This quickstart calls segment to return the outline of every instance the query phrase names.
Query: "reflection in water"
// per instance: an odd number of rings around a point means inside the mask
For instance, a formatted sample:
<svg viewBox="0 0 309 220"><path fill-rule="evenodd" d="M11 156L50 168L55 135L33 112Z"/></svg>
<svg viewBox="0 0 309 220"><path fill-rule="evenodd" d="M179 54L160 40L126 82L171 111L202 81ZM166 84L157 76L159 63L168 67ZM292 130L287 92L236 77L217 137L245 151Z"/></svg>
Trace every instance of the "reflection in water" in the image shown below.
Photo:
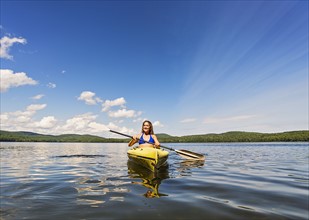
<svg viewBox="0 0 309 220"><path fill-rule="evenodd" d="M102 177L99 179L92 177L83 177L76 180L74 188L78 191L77 200L78 204L83 205L90 205L93 207L98 207L98 205L102 204L109 201L113 201L124 202L124 194L129 192L129 188L125 187L126 183L125 181L122 181L120 177Z"/></svg>
<svg viewBox="0 0 309 220"><path fill-rule="evenodd" d="M184 160L180 162L180 166L185 169L196 168L204 166L205 160Z"/></svg>
<svg viewBox="0 0 309 220"><path fill-rule="evenodd" d="M159 190L159 186L163 180L169 178L168 167L168 166L161 167L159 171L153 172L140 166L136 164L130 160L128 160L128 172L131 178L135 178L142 179L142 182L137 182L133 181L132 183L142 185L148 189L144 196L148 198L152 198L156 197L158 198L162 196L169 196L166 194L160 193Z"/></svg>
<svg viewBox="0 0 309 220"><path fill-rule="evenodd" d="M105 203L101 196L106 194L106 191L102 190L105 184L105 179L98 180L100 179L94 180L90 178L92 177L83 177L81 178L76 179L75 187L74 187L77 191L78 192L77 199L78 204L84 205L87 204L92 205L90 206L95 207L97 205Z"/></svg>
<svg viewBox="0 0 309 220"><path fill-rule="evenodd" d="M92 207L99 207L108 202L124 202L124 194L130 191L124 186L126 183L121 177L121 170L118 166L119 162L114 156L115 152L108 152L106 147L103 153L98 150L86 151L66 151L65 154L59 155L54 155L51 157L57 161L65 164L69 163L71 167L65 174L76 177L70 181L73 185L73 187L76 191L76 201L78 205L89 205ZM126 163L124 162L124 168Z"/></svg>
<svg viewBox="0 0 309 220"><path fill-rule="evenodd" d="M179 167L177 169L180 175L183 176L190 176L192 175L192 171L190 171L194 168L200 168L204 166L205 162L205 160L183 160L179 163Z"/></svg>

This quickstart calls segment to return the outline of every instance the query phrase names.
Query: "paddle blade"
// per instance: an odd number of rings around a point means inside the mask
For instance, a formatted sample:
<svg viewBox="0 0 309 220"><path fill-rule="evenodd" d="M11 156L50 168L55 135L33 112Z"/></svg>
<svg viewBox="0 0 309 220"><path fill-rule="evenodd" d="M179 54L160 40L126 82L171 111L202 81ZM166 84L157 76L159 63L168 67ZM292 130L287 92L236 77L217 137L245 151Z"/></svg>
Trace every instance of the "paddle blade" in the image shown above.
<svg viewBox="0 0 309 220"><path fill-rule="evenodd" d="M193 160L205 160L205 156L201 154L196 153L186 150L175 150L175 152L179 154L182 157L186 159Z"/></svg>

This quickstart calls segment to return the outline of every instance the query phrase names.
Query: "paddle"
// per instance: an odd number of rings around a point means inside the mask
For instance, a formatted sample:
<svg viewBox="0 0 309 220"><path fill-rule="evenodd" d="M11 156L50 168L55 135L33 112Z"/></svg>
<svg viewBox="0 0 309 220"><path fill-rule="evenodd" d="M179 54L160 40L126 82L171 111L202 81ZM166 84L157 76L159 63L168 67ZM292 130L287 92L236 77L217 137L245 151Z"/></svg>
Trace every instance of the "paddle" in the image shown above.
<svg viewBox="0 0 309 220"><path fill-rule="evenodd" d="M170 150L175 152L186 159L197 160L205 160L205 156L201 154L193 152L186 150L178 150L168 147L160 145L160 147ZM133 136L132 136L115 131L111 130L108 130L113 133L114 133L131 138L132 140L133 138ZM152 144L151 142L145 141L147 143ZM139 140L138 137L137 139Z"/></svg>

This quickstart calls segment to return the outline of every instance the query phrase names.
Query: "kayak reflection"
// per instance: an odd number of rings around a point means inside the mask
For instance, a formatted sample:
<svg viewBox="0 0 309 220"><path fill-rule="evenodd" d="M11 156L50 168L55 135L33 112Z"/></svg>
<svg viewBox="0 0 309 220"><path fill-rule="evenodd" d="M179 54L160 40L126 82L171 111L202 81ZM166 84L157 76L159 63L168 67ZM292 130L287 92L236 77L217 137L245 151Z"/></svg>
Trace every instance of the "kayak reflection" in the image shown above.
<svg viewBox="0 0 309 220"><path fill-rule="evenodd" d="M142 181L141 182L135 181L132 182L132 184L136 184L141 185L147 188L148 189L144 196L148 198L152 198L156 197L158 198L162 196L167 196L169 195L165 194L159 192L159 187L162 181L165 179L169 178L168 167L169 166L164 166L160 168L161 169L155 172L150 171L139 165L130 160L128 160L128 173L131 178L141 179Z"/></svg>

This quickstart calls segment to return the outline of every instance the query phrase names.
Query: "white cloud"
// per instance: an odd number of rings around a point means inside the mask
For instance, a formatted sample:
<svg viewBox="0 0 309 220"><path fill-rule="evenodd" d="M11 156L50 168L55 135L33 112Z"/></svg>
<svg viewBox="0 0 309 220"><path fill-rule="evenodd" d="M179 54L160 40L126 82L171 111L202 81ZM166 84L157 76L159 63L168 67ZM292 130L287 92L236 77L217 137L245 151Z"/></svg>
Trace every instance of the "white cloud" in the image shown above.
<svg viewBox="0 0 309 220"><path fill-rule="evenodd" d="M15 121L19 123L23 123L30 122L31 121L31 117L30 116L32 115L17 115L17 118L16 116Z"/></svg>
<svg viewBox="0 0 309 220"><path fill-rule="evenodd" d="M102 111L104 112L108 111L111 107L116 106L120 106L124 107L124 105L126 102L124 98L122 97L120 98L118 98L114 100L106 100L102 105Z"/></svg>
<svg viewBox="0 0 309 220"><path fill-rule="evenodd" d="M107 100L103 103L102 104L102 112L108 112L108 116L112 118L132 118L140 116L142 113L142 111L128 110L125 108L126 101L124 97L122 97L112 100ZM88 91L83 91L78 98L78 100L86 101L84 102L89 105L94 105L102 101L100 98L96 97L94 92ZM108 110L113 107L115 106L119 106L122 108L115 111L108 111Z"/></svg>
<svg viewBox="0 0 309 220"><path fill-rule="evenodd" d="M1 92L5 92L9 89L13 87L17 87L25 85L36 85L38 82L27 76L26 73L23 72L15 73L11 70L7 69L0 69L0 90Z"/></svg>
<svg viewBox="0 0 309 220"><path fill-rule="evenodd" d="M133 130L135 129L130 129L123 126L123 127L118 126L111 122L106 126L109 128L109 129L117 131L121 133L128 134L134 134L137 133ZM117 138L122 137L117 134L111 133L110 133L108 134L107 135L107 136L115 138Z"/></svg>
<svg viewBox="0 0 309 220"><path fill-rule="evenodd" d="M1 124L5 122L9 119L9 115L6 113L2 114L0 114L0 118Z"/></svg>
<svg viewBox="0 0 309 220"><path fill-rule="evenodd" d="M0 114L1 125L1 129L5 130L14 131L28 131L40 133L45 134L66 134L70 133L79 134L90 134L107 137L119 137L119 135L114 135L108 131L111 129L124 133L132 134L135 133L133 129L130 129L124 126L118 126L117 124L111 123L106 124L98 122L98 116L92 113L88 113L76 115L68 119L63 121L57 120L55 116L46 116L39 119L35 119L37 111L44 109L48 105L44 104L34 104L27 106L24 111L6 112Z"/></svg>
<svg viewBox="0 0 309 220"><path fill-rule="evenodd" d="M61 73L64 74L66 73L66 70L62 70Z"/></svg>
<svg viewBox="0 0 309 220"><path fill-rule="evenodd" d="M123 117L128 118L132 118L137 116L141 113L139 111L137 114L135 110L119 109L121 110L114 111L110 111L108 112L108 116L114 118L119 118Z"/></svg>
<svg viewBox="0 0 309 220"><path fill-rule="evenodd" d="M48 88L53 88L51 89L56 88L56 84L49 82L47 85Z"/></svg>
<svg viewBox="0 0 309 220"><path fill-rule="evenodd" d="M75 116L63 122L59 121L53 116L46 116L36 121L34 117L37 111L43 109L44 105L31 105L26 108L26 111L7 112L0 115L1 121L1 127L3 130L24 131L29 131L41 133L54 134L74 133L81 134L99 134L104 130L106 126L102 124L95 122L97 116L90 113Z"/></svg>
<svg viewBox="0 0 309 220"><path fill-rule="evenodd" d="M46 116L48 117L44 117L39 121L34 124L34 127L38 128L42 128L46 129L54 127L57 122L56 118L53 116Z"/></svg>
<svg viewBox="0 0 309 220"><path fill-rule="evenodd" d="M78 100L86 101L84 102L88 105L95 105L100 102L101 102L103 101L99 98L94 96L96 95L96 94L90 91L83 91L78 98Z"/></svg>
<svg viewBox="0 0 309 220"><path fill-rule="evenodd" d="M83 114L75 116L74 117L67 120L64 126L64 129L69 130L75 130L79 131L87 128L89 123L93 121L97 118L97 115L93 115L92 113L86 113L84 114Z"/></svg>
<svg viewBox="0 0 309 220"><path fill-rule="evenodd" d="M109 129L107 126L101 123L94 122L90 122L88 126L89 126L89 128L93 129L97 132L99 132L108 131Z"/></svg>
<svg viewBox="0 0 309 220"><path fill-rule="evenodd" d="M38 95L31 97L31 99L36 100L38 100L44 97L44 94L38 94Z"/></svg>
<svg viewBox="0 0 309 220"><path fill-rule="evenodd" d="M14 37L15 38L10 38L6 36L5 36L0 39L0 57L4 59L7 59L12 60L13 58L13 56L9 54L10 48L13 44L18 43L25 44L27 43L26 39L22 38L18 38Z"/></svg>
<svg viewBox="0 0 309 220"><path fill-rule="evenodd" d="M125 127L120 127L115 124L111 122L107 124L108 125L102 123L96 122L96 120L98 116L91 113L84 113L86 114L77 115L67 120L64 125L58 126L57 131L59 133L65 133L88 134L93 134L106 137L111 137L111 136L115 137L119 137L119 135L115 136L112 133L108 132L110 129L118 131L123 133L127 133L131 134L134 133L134 129L129 129Z"/></svg>
<svg viewBox="0 0 309 220"><path fill-rule="evenodd" d="M30 130L34 129L34 131L37 126L43 127L42 126L47 124L48 121L51 122L51 118L44 119L44 117L40 122L36 122L33 118L37 111L44 109L47 105L45 104L37 104L35 105L30 105L25 108L27 109L23 111L7 112L6 112L0 115L1 121L1 128L5 130L5 129L12 130Z"/></svg>
<svg viewBox="0 0 309 220"><path fill-rule="evenodd" d="M154 123L153 121L153 126L158 127L164 127L164 125L159 121L155 121Z"/></svg>
<svg viewBox="0 0 309 220"><path fill-rule="evenodd" d="M143 118L139 117L139 118L133 120L134 123L144 121Z"/></svg>
<svg viewBox="0 0 309 220"><path fill-rule="evenodd" d="M196 118L187 118L182 120L181 119L180 123L189 123L197 121L196 120Z"/></svg>
<svg viewBox="0 0 309 220"><path fill-rule="evenodd" d="M45 104L33 104L29 105L26 109L27 111L32 112L36 112L36 111L44 109L47 105Z"/></svg>

